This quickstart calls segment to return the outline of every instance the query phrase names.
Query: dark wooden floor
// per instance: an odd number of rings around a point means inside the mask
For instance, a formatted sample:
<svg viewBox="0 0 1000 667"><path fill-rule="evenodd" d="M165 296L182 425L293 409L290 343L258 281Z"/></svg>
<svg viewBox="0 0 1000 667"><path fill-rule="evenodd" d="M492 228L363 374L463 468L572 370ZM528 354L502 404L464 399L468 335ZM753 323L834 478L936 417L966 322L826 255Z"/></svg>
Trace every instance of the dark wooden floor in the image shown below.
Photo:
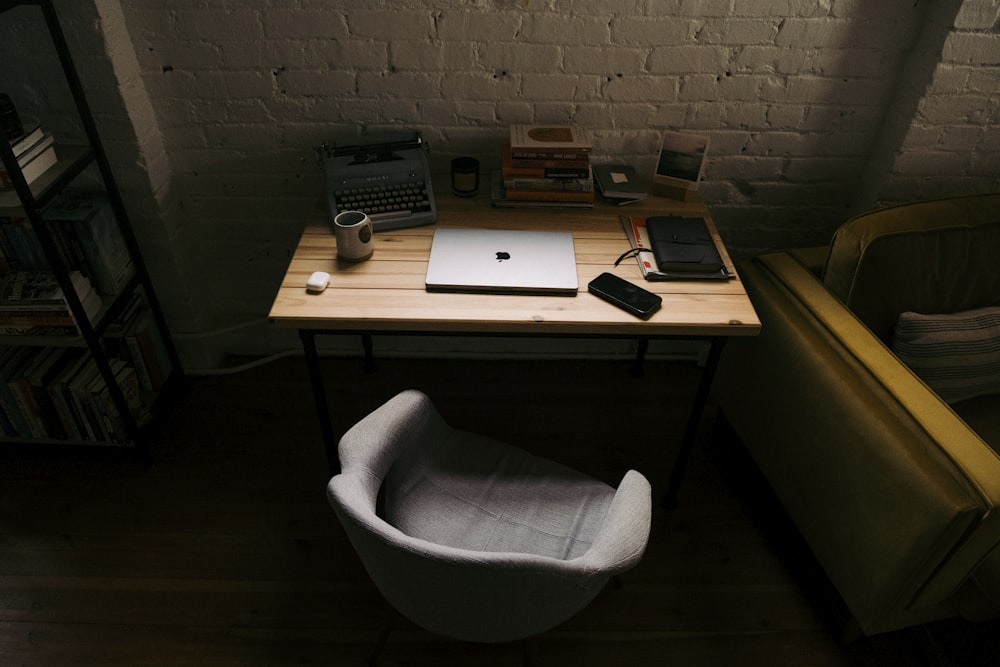
<svg viewBox="0 0 1000 667"><path fill-rule="evenodd" d="M0 665L357 665L372 646L387 610L350 548L325 501L326 470L302 359L286 359L236 375L192 379L189 392L175 401L151 434L152 466L107 453L4 449L0 454ZM740 448L727 439L708 440L714 426L709 413L676 511L656 510L650 544L642 564L623 577L623 588L605 590L581 615L538 638L539 657L545 665L906 665L944 667L984 664L1000 651L995 627L950 621L841 644L835 636L845 619L832 594ZM615 483L629 466L643 470L661 492L699 372L693 365L651 362L643 378L629 376L627 362L514 362L381 360L379 372L365 375L357 361L323 360L333 407L346 425L404 387L423 388L453 423L506 439ZM466 645L435 637L403 622L390 640L383 665L519 665L519 647Z"/></svg>

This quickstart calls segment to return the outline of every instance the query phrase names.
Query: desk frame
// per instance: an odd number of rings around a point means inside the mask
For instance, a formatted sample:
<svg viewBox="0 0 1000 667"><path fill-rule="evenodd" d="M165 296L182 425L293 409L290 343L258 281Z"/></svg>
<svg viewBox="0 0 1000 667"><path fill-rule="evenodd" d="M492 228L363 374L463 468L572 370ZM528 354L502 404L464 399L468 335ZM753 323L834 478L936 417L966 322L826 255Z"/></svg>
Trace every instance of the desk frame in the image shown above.
<svg viewBox="0 0 1000 667"><path fill-rule="evenodd" d="M706 340L710 343L709 351L696 391L693 404L686 423L681 442L664 496L661 500L663 506L671 509L677 506L680 487L686 472L687 462L693 450L717 366L726 340L724 336L692 337L688 339ZM358 333L353 331L343 331L300 329L299 334L303 346L326 458L331 476L339 473L338 440L334 430L316 340L317 335L337 335ZM362 333L365 370L375 371L375 363L372 333ZM640 373L649 339L640 337L633 372ZM432 333L416 332L398 332L398 335L437 335ZM473 336L486 334L467 334Z"/></svg>
<svg viewBox="0 0 1000 667"><path fill-rule="evenodd" d="M433 226L377 234L375 256L360 265L342 265L335 260L335 242L321 211L308 225L269 316L274 325L298 330L305 355L324 447L331 475L339 470L337 444L316 342L317 335L361 335L366 366L374 364L373 336L398 335L498 336L619 339L639 341L635 368L640 370L649 340L666 338L708 340L710 348L663 501L667 507L675 507L689 456L693 449L717 365L726 339L732 335L749 336L758 334L761 325L738 277L728 281L644 282L634 259L612 269L611 264L629 246L618 215L647 215L672 213L705 217L731 273L736 272L701 200L681 202L655 197L626 208L597 204L594 209L494 209L481 195L479 202L438 195L438 226L474 226L522 229L566 229L574 232L581 290L577 297L509 297L501 304L516 313L509 316L498 300L483 312L481 300L505 298L480 295L476 300L426 292L422 284ZM603 270L610 270L664 296L664 308L647 322L639 320L586 293L586 283ZM306 296L304 290L305 279L314 269L331 272L331 286L321 295ZM396 309L404 295L408 308ZM530 313L543 312L542 322Z"/></svg>

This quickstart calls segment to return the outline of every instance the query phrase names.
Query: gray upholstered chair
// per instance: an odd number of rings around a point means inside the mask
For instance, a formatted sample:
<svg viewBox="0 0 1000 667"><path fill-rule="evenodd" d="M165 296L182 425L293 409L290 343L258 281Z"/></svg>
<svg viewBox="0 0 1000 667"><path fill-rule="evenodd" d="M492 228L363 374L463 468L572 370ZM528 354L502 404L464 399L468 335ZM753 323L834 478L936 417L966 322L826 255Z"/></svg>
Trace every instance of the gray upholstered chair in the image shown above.
<svg viewBox="0 0 1000 667"><path fill-rule="evenodd" d="M330 502L376 586L397 611L426 630L455 639L480 642L502 642L531 637L570 618L594 598L610 578L633 567L644 553L650 529L651 497L649 482L637 471L628 471L617 490L564 466L491 439L450 427L423 393L408 390L396 396L352 427L338 444L342 472L331 479L327 491Z"/></svg>

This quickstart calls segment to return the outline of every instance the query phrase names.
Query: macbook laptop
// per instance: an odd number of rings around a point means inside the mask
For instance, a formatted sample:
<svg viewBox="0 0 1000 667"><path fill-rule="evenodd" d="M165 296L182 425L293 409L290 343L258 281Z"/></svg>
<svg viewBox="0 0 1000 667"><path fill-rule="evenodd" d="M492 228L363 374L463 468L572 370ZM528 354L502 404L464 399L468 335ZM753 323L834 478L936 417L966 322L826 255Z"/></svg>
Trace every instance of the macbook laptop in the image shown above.
<svg viewBox="0 0 1000 667"><path fill-rule="evenodd" d="M437 228L434 233L425 284L428 291L446 291L577 295L578 283L575 254L572 234L568 232L520 231L454 228Z"/></svg>

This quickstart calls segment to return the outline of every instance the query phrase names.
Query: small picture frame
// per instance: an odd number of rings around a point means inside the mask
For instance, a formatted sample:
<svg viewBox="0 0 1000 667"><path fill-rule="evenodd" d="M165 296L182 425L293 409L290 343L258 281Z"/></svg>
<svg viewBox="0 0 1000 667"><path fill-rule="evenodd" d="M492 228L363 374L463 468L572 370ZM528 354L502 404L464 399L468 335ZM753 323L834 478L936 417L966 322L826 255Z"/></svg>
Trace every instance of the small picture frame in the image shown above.
<svg viewBox="0 0 1000 667"><path fill-rule="evenodd" d="M684 199L691 193L696 191L703 174L708 150L709 138L705 136L673 131L665 131L662 138L661 145L653 177L653 188L657 195L678 199Z"/></svg>

